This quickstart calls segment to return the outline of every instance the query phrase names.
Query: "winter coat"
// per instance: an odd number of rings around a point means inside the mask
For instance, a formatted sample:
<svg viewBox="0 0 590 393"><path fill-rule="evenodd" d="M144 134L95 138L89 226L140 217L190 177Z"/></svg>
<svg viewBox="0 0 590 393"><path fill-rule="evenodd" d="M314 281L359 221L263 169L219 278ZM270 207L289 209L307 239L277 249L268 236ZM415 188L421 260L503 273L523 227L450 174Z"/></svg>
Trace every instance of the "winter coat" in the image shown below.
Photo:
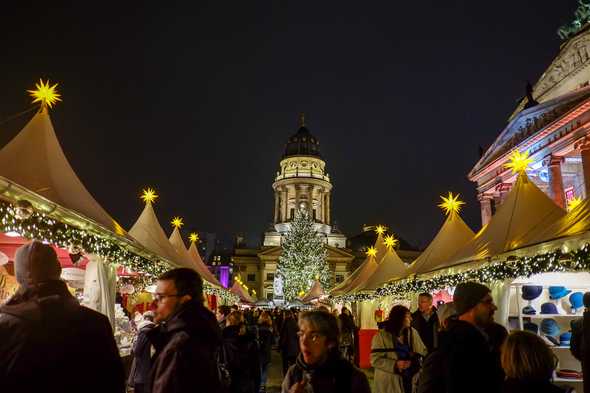
<svg viewBox="0 0 590 393"><path fill-rule="evenodd" d="M130 385L135 387L135 384L144 384L148 382L152 363L151 358L151 345L148 336L148 332L152 330L155 326L154 322L144 321L140 325L138 334L133 348L134 366L134 373L130 380Z"/></svg>
<svg viewBox="0 0 590 393"><path fill-rule="evenodd" d="M80 306L62 281L50 281L18 293L0 308L0 392L17 392L21 393L47 391L64 393L75 392L125 392L125 379L123 365L113 335L109 320L103 315L86 307ZM91 382L88 378L89 372L96 376Z"/></svg>
<svg viewBox="0 0 590 393"><path fill-rule="evenodd" d="M282 393L288 393L292 386L302 380L308 381L305 387L305 393L369 393L371 392L369 383L365 374L340 356L339 351L332 351L328 358L323 364L316 367L311 367L306 365L301 354L298 357L296 363L290 367L282 383Z"/></svg>
<svg viewBox="0 0 590 393"><path fill-rule="evenodd" d="M153 364L150 376L151 393L174 393L193 392L197 386L201 392L219 392L223 391L219 380L216 357L221 343L221 335L214 315L197 301L188 301L171 319L148 332L147 333L149 340L156 350L153 360Z"/></svg>
<svg viewBox="0 0 590 393"><path fill-rule="evenodd" d="M279 345L283 356L291 357L295 358L299 352L299 341L297 335L298 330L299 330L297 322L294 318L289 318L284 320L283 325L280 336L280 340Z"/></svg>
<svg viewBox="0 0 590 393"><path fill-rule="evenodd" d="M415 311L412 315L412 326L419 334L422 341L426 347L429 353L431 352L437 344L438 324L438 316L436 312L436 308L433 307L433 309L429 319L427 321L420 310Z"/></svg>
<svg viewBox="0 0 590 393"><path fill-rule="evenodd" d="M565 393L566 390L553 384L549 381L542 381L522 380L508 379L503 383L502 393Z"/></svg>
<svg viewBox="0 0 590 393"><path fill-rule="evenodd" d="M223 343L228 362L228 366L231 377L231 382L230 391L233 393L258 393L260 386L260 365L258 349L255 337L248 333L240 334L240 330L245 326L238 325L236 326L227 326L223 331Z"/></svg>
<svg viewBox="0 0 590 393"><path fill-rule="evenodd" d="M259 354L260 364L263 365L269 364L271 361L271 355L273 339L273 332L271 328L265 325L259 325L258 333L259 337Z"/></svg>
<svg viewBox="0 0 590 393"><path fill-rule="evenodd" d="M374 381L375 391L378 393L410 393L404 392L402 376L396 370L395 364L398 359L398 355L394 350L394 339L392 333L382 329L372 338L371 353L371 365L375 368ZM411 339L410 347L412 351L425 357L427 350L418 333L414 328L409 328L412 330L410 335Z"/></svg>
<svg viewBox="0 0 590 393"><path fill-rule="evenodd" d="M585 350L584 337L583 324L584 320L583 318L573 320L570 324L572 333L570 350L573 356L581 362Z"/></svg>
<svg viewBox="0 0 590 393"><path fill-rule="evenodd" d="M443 392L448 393L470 393L476 391L480 393L499 393L502 383L501 374L497 371L500 366L497 361L483 332L476 327L467 322L459 320L449 320L448 330L439 334L439 347L425 358L422 371L419 377L418 392L423 393Z"/></svg>

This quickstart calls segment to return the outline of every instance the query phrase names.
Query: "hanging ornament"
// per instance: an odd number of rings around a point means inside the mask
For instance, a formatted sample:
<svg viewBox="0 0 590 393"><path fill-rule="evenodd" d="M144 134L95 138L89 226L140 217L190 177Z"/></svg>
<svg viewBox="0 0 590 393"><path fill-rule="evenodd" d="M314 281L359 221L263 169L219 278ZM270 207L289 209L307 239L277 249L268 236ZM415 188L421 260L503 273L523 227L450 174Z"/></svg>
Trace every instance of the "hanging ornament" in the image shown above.
<svg viewBox="0 0 590 393"><path fill-rule="evenodd" d="M27 200L23 199L24 200L20 200L16 203L15 216L16 218L20 220L25 220L30 218L34 211L32 204Z"/></svg>

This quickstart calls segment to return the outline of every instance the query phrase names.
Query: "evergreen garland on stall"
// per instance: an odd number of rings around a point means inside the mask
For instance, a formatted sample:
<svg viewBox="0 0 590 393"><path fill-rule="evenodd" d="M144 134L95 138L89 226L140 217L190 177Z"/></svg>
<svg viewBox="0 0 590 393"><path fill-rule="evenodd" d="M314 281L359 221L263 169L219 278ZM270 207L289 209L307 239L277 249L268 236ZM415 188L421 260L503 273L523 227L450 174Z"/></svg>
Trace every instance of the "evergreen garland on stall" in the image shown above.
<svg viewBox="0 0 590 393"><path fill-rule="evenodd" d="M277 271L283 282L283 293L286 300L291 301L304 295L310 288L315 280L318 279L323 288L327 289L331 287L331 272L327 260L327 250L323 241L314 228L314 223L307 210L302 209L297 211L288 231L282 241L282 254L279 258Z"/></svg>

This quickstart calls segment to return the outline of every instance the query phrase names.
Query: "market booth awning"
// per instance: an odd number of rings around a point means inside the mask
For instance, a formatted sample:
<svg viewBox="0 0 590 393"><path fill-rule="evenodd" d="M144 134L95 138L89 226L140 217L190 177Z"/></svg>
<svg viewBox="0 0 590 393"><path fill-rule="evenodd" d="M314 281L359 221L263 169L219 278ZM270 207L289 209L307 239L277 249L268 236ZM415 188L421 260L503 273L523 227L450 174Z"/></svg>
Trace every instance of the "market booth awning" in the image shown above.
<svg viewBox="0 0 590 393"><path fill-rule="evenodd" d="M373 291L382 286L387 282L396 277L404 277L407 273L407 268L405 264L397 254L393 247L388 247L387 251L371 276L357 286L350 289L349 293L353 293Z"/></svg>
<svg viewBox="0 0 590 393"><path fill-rule="evenodd" d="M303 301L301 302L308 303L317 300L326 296L324 291L319 280L315 280L312 286L308 292L301 300Z"/></svg>
<svg viewBox="0 0 590 393"><path fill-rule="evenodd" d="M252 304L255 303L255 299L252 298L238 281L239 280L235 280L230 290L230 292L239 297L240 301L244 303Z"/></svg>

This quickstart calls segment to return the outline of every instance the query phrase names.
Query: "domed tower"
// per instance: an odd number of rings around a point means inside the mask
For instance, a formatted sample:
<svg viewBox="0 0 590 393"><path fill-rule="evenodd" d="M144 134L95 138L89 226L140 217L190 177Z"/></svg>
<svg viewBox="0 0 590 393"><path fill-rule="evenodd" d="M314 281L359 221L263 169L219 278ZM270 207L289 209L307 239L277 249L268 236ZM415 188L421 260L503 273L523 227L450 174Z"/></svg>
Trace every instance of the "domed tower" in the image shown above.
<svg viewBox="0 0 590 393"><path fill-rule="evenodd" d="M306 126L304 114L302 112L299 119L299 128L296 133L289 138L282 158L279 165L280 169L276 174L275 180L272 186L275 198L274 209L274 228L266 233L264 246L275 246L280 245L281 234L287 232L298 208L306 208L315 222L317 231L325 236L328 244L335 247L345 247L346 239L341 233L334 233L331 223L331 192L333 187L330 180L330 176L326 173L326 164L321 155L319 140L310 132Z"/></svg>

